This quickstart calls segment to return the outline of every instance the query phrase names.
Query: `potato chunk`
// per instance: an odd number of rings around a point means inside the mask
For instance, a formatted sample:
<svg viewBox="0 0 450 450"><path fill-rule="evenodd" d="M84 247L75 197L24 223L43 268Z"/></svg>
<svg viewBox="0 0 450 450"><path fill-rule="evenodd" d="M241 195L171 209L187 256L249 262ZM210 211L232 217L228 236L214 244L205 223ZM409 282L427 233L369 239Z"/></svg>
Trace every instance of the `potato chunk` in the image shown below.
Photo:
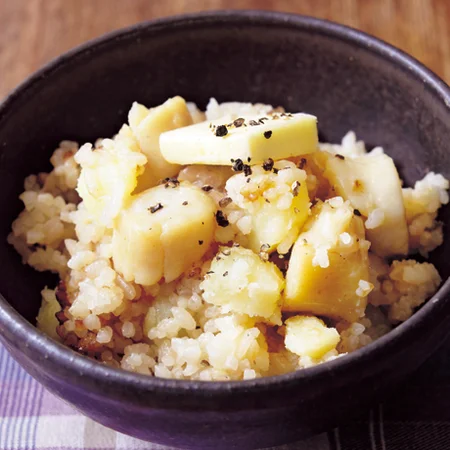
<svg viewBox="0 0 450 450"><path fill-rule="evenodd" d="M122 212L117 221L113 236L113 260L115 269L122 273L126 280L145 285L151 285L158 282L163 276L167 283L177 278L195 262L201 259L211 244L216 223L214 218L215 208L214 202L200 189L187 183L176 185L161 185L147 190L136 196L130 206Z"/></svg>
<svg viewBox="0 0 450 450"><path fill-rule="evenodd" d="M262 246L270 252L278 249L278 253L287 253L297 237L309 214L310 205L306 182L306 173L298 168L290 161L282 160L274 164L274 171L265 169L258 165L252 166L252 174L247 176L243 173L231 177L226 184L226 190L234 204L245 210L251 222L251 230L249 234L249 247L255 252L259 252Z"/></svg>
<svg viewBox="0 0 450 450"><path fill-rule="evenodd" d="M319 359L332 350L336 348L340 340L339 334L335 328L328 328L323 321L313 316L294 316L285 321L286 326L285 345L288 350L300 356L305 356L315 359Z"/></svg>
<svg viewBox="0 0 450 450"><path fill-rule="evenodd" d="M39 329L49 336L58 341L61 341L61 339L55 330L59 327L59 322L55 315L57 313L61 311L61 306L58 301L55 294L55 290L46 288L41 292L42 296L42 302L37 318L37 328Z"/></svg>
<svg viewBox="0 0 450 450"><path fill-rule="evenodd" d="M367 237L371 244L372 251L383 257L398 255L406 255L408 251L408 233L400 179L396 168L392 159L385 154L369 155L343 159L326 153L316 156L323 159L325 168L324 175L335 189L337 194L349 201L355 209L359 210L362 215L370 219L366 220Z"/></svg>
<svg viewBox="0 0 450 450"><path fill-rule="evenodd" d="M361 218L353 216L353 209L339 197L315 206L313 212L314 216L305 226L306 231L299 236L293 248L286 276L286 286L284 303L282 307L282 311L306 312L336 318L341 318L351 322L358 319L364 313L369 275L368 258L369 243L364 240L364 229Z"/></svg>
<svg viewBox="0 0 450 450"><path fill-rule="evenodd" d="M250 158L253 163L261 163L268 158L276 160L314 152L318 147L317 118L311 115L301 113L293 114L275 114L244 116L235 120L228 116L212 121L207 121L184 128L163 133L160 138L161 153L168 162L179 164L233 165L232 160L241 159L246 162Z"/></svg>
<svg viewBox="0 0 450 450"><path fill-rule="evenodd" d="M279 309L281 294L284 284L284 279L279 269L272 263L263 261L254 253L250 250L242 248L234 248L222 247L216 258L212 262L211 267L200 287L204 291L203 296L206 301L214 305L223 306L226 310L260 317L269 318Z"/></svg>
<svg viewBox="0 0 450 450"><path fill-rule="evenodd" d="M142 173L146 160L145 156L134 148L125 144L124 139L115 140L103 139L99 148L92 148L91 144L84 144L74 157L76 162L81 165L81 172L78 181L77 190L91 216L104 226L112 227L114 220L129 200L132 192L136 187L138 175Z"/></svg>
<svg viewBox="0 0 450 450"><path fill-rule="evenodd" d="M180 169L180 165L168 163L161 154L159 143L160 135L164 132L191 125L193 121L186 103L184 99L178 96L168 100L161 105L154 108L148 109L144 106L137 103L134 103L129 113L129 122L131 129L135 136L142 152L146 156L148 161L143 174L139 178L136 192L142 191L157 184L159 180L176 175ZM183 149L183 144L177 150Z"/></svg>

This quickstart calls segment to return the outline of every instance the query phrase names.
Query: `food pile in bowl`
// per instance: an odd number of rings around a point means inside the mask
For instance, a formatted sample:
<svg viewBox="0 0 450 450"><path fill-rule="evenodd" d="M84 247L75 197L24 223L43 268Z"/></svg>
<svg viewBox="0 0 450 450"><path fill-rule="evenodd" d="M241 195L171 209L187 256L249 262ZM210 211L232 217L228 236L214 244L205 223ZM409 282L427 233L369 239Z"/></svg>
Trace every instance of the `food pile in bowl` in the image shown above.
<svg viewBox="0 0 450 450"><path fill-rule="evenodd" d="M350 131L339 145L318 143L316 117L301 113L292 114L272 105L209 102L205 113L178 96L150 110L134 102L126 123L112 139L99 139L94 145L63 141L51 156L53 171L27 177L21 199L26 207L14 222L8 240L22 256L24 262L39 271L51 271L60 275L59 285L42 290L42 305L36 322L39 329L77 351L113 367L158 377L203 380L239 380L286 373L341 357L388 333L393 326L408 319L438 288L442 280L433 264L406 258L417 253L424 257L443 242L442 224L436 219L439 208L448 202L449 182L441 175L430 172L412 188L403 187L393 160L378 147L368 152Z"/></svg>

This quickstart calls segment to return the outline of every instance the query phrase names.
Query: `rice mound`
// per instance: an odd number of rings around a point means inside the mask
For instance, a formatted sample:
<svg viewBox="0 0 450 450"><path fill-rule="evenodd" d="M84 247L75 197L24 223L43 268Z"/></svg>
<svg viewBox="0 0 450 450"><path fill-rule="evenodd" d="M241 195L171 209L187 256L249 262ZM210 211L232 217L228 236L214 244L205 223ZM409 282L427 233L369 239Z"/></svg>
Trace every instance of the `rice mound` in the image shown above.
<svg viewBox="0 0 450 450"><path fill-rule="evenodd" d="M285 329L279 316L263 320L210 303L203 296L202 284L215 253L210 252L181 277L172 282L145 286L126 281L115 268L112 259L112 223L135 186L125 180L138 178L147 160L140 150L131 128L125 124L113 139L101 139L94 145L86 144L79 148L75 142L63 141L51 156L52 172L27 176L21 198L25 208L14 222L8 240L20 254L24 263L40 271L50 271L59 274L61 281L55 289L46 287L42 292L42 305L36 325L49 335L78 351L111 366L147 375L168 378L204 380L240 380L285 373L334 359L368 344L388 332L396 324L405 320L438 289L442 279L431 263L418 264L414 259L388 262L370 253L370 280L361 280L357 294L368 299L369 303L362 317L351 323L342 320L335 324L340 336L339 345L319 358L295 355L283 346ZM438 209L449 201L448 193L449 183L441 174L429 173L412 188L403 188L403 194L411 249L425 256L443 242L442 224L437 220ZM225 192L236 200L223 207L231 226L216 229L214 240L218 244L234 241L245 247L251 228L245 197L240 196L240 181L227 182L232 173L229 169L206 166L188 166L181 169L177 179L199 186L211 186L209 194L218 205ZM206 120L212 120L227 115L234 118L251 113L266 114L273 109L271 105L231 103L218 104L213 98L206 109ZM320 149L348 157L366 154L365 145L350 131L339 145L321 144ZM94 214L86 206L89 193L103 191L102 203ZM282 209L289 200L283 184L274 189L272 200ZM320 189L320 179L306 169L305 179L309 192L314 193ZM383 220L382 214L375 210L370 213L366 226L376 228ZM315 262L325 268L329 256L326 249L317 249ZM193 104L188 104L193 120L201 122L205 117ZM82 202L77 190L82 170L87 191ZM297 236L293 235L280 245L287 253ZM121 170L115 174L97 175L113 164ZM343 232L341 246L350 245L350 235ZM340 205L345 204L339 196L331 200ZM285 178L286 186L290 186L293 179ZM384 149L376 148L371 153L382 153ZM295 162L287 162L295 171Z"/></svg>

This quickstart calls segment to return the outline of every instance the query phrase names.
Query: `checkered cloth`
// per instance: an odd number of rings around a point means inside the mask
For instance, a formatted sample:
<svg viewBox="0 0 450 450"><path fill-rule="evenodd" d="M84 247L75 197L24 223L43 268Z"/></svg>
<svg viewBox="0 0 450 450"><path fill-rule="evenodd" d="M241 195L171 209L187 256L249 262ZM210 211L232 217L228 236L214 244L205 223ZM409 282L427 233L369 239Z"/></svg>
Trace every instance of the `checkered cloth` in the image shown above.
<svg viewBox="0 0 450 450"><path fill-rule="evenodd" d="M450 341L430 361L405 383L401 392L381 405L375 407L356 422L298 443L280 447L275 450L450 450ZM170 448L144 442L110 430L88 419L51 394L25 372L8 354L0 344L0 450L139 450L168 450Z"/></svg>

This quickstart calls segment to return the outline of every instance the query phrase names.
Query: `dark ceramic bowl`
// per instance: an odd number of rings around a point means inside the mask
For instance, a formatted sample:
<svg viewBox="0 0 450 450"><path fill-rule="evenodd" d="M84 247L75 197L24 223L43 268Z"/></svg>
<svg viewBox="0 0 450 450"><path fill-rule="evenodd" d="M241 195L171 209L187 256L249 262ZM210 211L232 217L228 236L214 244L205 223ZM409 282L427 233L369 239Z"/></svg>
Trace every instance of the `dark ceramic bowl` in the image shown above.
<svg viewBox="0 0 450 450"><path fill-rule="evenodd" d="M343 26L311 18L268 12L219 12L172 18L142 24L108 35L72 51L42 69L11 94L0 108L0 293L0 337L12 354L40 383L90 417L107 426L142 439L175 446L195 448L254 448L286 443L327 429L349 418L383 394L424 362L443 340L449 328L449 280L413 318L369 346L346 357L316 367L283 376L240 382L191 382L152 378L109 368L77 354L44 336L33 325L40 301L39 291L49 279L22 265L19 258L5 240L12 221L22 207L18 199L24 176L47 169L50 154L62 138L83 142L114 134L125 120L128 108L134 100L153 106L178 93L204 107L211 95L222 101L235 100L280 104L292 111L306 111L319 116L321 137L337 142L350 128L371 145L382 145L396 161L407 184L412 184L431 169L450 177L450 92L447 86L415 60L379 40ZM446 243L430 257L446 281L450 271L450 237L446 227ZM449 209L443 209L442 220L449 224Z"/></svg>

